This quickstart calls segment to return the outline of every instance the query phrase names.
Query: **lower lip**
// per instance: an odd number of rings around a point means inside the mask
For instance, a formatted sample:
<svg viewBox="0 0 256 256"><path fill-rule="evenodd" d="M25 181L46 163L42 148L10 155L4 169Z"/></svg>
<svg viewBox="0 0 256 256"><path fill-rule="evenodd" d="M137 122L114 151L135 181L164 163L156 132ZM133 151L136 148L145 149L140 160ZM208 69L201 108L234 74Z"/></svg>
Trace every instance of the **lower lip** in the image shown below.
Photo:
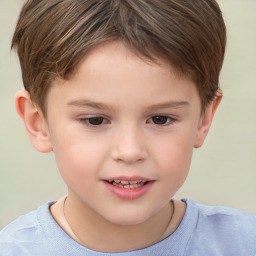
<svg viewBox="0 0 256 256"><path fill-rule="evenodd" d="M134 200L139 198L146 194L149 190L153 184L153 180L148 182L144 185L140 187L136 188L123 188L113 185L106 181L104 181L104 183L108 190L113 194L119 198L123 199L124 200Z"/></svg>

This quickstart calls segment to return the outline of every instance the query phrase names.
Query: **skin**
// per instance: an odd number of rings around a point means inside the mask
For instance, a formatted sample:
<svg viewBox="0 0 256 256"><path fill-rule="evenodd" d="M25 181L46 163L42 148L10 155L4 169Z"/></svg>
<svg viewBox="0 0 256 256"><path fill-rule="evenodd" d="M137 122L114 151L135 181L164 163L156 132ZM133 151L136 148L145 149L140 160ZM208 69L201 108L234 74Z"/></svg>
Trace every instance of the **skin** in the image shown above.
<svg viewBox="0 0 256 256"><path fill-rule="evenodd" d="M124 46L121 42L112 42L96 48L86 56L70 80L56 79L47 95L47 120L43 115L39 108L31 102L29 94L23 90L16 95L16 108L24 122L31 141L35 148L42 152L54 151L59 170L68 187L68 194L65 204L60 200L52 206L51 213L60 226L76 241L94 250L114 252L138 249L155 243L173 233L181 221L186 209L185 203L174 199L175 211L170 223L174 209L170 201L186 179L189 170L193 148L201 146L210 127L213 116L221 98L217 98L209 104L202 117L200 99L194 83L186 77L177 74L171 65L161 59L157 65L138 57ZM106 187L106 180L121 176L125 180L140 176L152 183L145 193L138 198L130 200L119 198Z"/></svg>

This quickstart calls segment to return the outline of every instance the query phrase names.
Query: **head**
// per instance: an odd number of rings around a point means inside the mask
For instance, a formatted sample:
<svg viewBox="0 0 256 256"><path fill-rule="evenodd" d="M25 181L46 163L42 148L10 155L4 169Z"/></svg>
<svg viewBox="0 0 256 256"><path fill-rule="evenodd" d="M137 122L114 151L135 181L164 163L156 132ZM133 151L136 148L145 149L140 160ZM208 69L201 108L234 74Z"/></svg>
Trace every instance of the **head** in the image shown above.
<svg viewBox="0 0 256 256"><path fill-rule="evenodd" d="M177 1L173 0L101 0L51 0L29 0L23 8L13 40L13 45L18 49L26 92L18 95L16 102L17 109L24 121L32 143L40 152L48 152L53 149L59 169L69 189L69 194L75 203L87 213L92 210L109 221L118 224L134 225L151 219L156 213L161 211L183 183L189 169L193 148L201 146L210 127L213 116L219 102L218 94L219 74L223 60L225 45L225 27L219 7L214 0ZM126 182L133 181L138 186L136 190L125 191L113 182L120 179Z"/></svg>
<svg viewBox="0 0 256 256"><path fill-rule="evenodd" d="M29 92L32 100L42 111L46 116L47 96L49 89L56 78L69 79L76 71L83 58L94 48L103 43L119 40L135 53L145 59L156 62L160 59L164 59L174 67L177 73L190 78L196 85L201 101L202 113L205 108L214 98L219 87L219 75L223 62L226 39L225 27L220 9L215 0L193 1L161 0L157 1L109 0L100 1L90 0L77 0L73 1L63 0L42 1L28 0L21 12L11 46L17 48L20 61L25 89Z"/></svg>

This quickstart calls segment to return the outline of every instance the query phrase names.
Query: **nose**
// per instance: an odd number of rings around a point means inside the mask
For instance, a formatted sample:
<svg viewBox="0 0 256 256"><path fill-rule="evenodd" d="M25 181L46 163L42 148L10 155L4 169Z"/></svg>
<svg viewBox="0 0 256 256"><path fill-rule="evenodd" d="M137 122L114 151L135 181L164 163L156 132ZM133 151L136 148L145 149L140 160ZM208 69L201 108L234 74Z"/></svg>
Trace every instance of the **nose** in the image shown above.
<svg viewBox="0 0 256 256"><path fill-rule="evenodd" d="M118 136L115 136L114 149L113 147L112 153L112 157L115 161L122 162L126 164L133 164L135 163L144 161L147 157L148 153L147 152L146 146L146 142L142 132L138 131L138 129L132 128L125 128L118 132Z"/></svg>

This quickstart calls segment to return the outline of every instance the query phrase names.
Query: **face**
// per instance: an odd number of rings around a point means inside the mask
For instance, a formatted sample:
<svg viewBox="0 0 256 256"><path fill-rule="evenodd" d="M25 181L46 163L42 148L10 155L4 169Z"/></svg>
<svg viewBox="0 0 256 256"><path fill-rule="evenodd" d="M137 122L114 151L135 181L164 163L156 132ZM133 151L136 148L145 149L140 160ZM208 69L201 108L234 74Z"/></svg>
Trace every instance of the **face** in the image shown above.
<svg viewBox="0 0 256 256"><path fill-rule="evenodd" d="M177 75L171 66L163 61L158 64L149 63L136 56L120 43L114 42L97 48L90 53L79 66L78 72L68 81L57 80L49 92L47 107L47 122L50 139L59 169L69 189L70 198L81 204L84 210L89 209L109 222L128 225L141 223L147 220L166 206L185 180L189 169L193 148L196 142L200 123L200 100L195 85L187 78Z"/></svg>

